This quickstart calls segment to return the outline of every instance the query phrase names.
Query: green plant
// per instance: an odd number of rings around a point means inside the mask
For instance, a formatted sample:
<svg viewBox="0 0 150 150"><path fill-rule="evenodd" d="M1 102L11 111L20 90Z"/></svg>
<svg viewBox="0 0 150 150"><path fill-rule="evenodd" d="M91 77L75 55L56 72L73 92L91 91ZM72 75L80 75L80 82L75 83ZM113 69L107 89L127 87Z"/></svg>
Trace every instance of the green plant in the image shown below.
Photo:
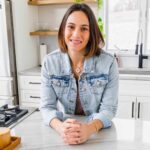
<svg viewBox="0 0 150 150"><path fill-rule="evenodd" d="M104 37L104 25L102 20L101 17L98 17L98 23L99 29L102 33Z"/></svg>
<svg viewBox="0 0 150 150"><path fill-rule="evenodd" d="M97 3L98 9L101 9L103 4L103 0L97 0Z"/></svg>
<svg viewBox="0 0 150 150"><path fill-rule="evenodd" d="M99 29L101 32L103 36L104 37L105 37L104 30L104 24L101 17L98 15L98 23ZM103 4L103 0L97 0L97 2L98 14L99 14L100 9L101 9Z"/></svg>
<svg viewBox="0 0 150 150"><path fill-rule="evenodd" d="M81 3L85 0L74 0L76 4L77 3Z"/></svg>

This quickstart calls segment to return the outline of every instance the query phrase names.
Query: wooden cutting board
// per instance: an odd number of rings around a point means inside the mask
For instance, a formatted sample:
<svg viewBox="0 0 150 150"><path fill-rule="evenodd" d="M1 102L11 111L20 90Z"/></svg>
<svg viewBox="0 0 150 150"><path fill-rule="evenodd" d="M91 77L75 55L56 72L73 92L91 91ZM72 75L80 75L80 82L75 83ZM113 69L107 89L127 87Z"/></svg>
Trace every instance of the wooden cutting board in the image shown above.
<svg viewBox="0 0 150 150"><path fill-rule="evenodd" d="M0 150L9 145L11 142L10 129L9 128L1 127L0 128Z"/></svg>
<svg viewBox="0 0 150 150"><path fill-rule="evenodd" d="M11 142L8 146L3 149L4 150L12 150L18 145L21 143L21 138L19 137L12 136L11 138Z"/></svg>
<svg viewBox="0 0 150 150"><path fill-rule="evenodd" d="M11 137L10 133L10 129L9 128L1 127L0 128L0 150L13 150L16 146L20 144L21 140L21 139L22 138L13 136Z"/></svg>

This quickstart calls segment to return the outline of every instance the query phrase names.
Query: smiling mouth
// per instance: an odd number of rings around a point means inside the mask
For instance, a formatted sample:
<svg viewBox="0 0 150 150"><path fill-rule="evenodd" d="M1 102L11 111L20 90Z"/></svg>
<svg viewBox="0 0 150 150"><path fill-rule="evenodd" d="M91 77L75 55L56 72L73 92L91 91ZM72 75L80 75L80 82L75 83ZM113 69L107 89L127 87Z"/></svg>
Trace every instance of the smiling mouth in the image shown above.
<svg viewBox="0 0 150 150"><path fill-rule="evenodd" d="M72 41L70 42L76 45L83 43L80 41L82 40L75 40L71 39L70 41Z"/></svg>

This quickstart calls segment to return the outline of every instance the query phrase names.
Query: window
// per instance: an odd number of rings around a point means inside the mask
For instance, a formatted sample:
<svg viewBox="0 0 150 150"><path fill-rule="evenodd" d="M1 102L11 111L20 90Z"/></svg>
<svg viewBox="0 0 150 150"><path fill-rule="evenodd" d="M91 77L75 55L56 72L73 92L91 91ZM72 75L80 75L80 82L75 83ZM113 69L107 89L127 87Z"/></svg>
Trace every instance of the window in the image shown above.
<svg viewBox="0 0 150 150"><path fill-rule="evenodd" d="M143 20L146 9L146 2L149 0L107 0L106 2L105 0L106 10L106 20L107 20L105 24L106 32L106 49L111 50L116 50L118 49L133 52L134 54L135 50L135 47L137 43L137 38L139 29L142 29L143 37L143 43L146 45L146 43L144 43L146 41L145 36L147 32L144 28L145 28L145 22L148 20L144 19ZM149 30L147 41L150 41L150 22L147 29ZM149 44L147 44L150 50L150 42L147 43Z"/></svg>

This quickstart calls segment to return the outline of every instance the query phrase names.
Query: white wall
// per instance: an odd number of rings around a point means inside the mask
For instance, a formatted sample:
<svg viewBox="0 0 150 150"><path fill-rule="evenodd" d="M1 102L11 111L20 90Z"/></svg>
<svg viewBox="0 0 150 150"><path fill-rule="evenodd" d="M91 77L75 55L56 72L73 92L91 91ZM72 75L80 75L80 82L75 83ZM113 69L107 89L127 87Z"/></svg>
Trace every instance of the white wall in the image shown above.
<svg viewBox="0 0 150 150"><path fill-rule="evenodd" d="M34 28L34 22L37 22L38 20L38 7L34 6L35 7L27 5L27 0L12 0L13 18L14 27L15 41L16 56L17 62L17 68L18 72L24 70L38 65L38 51L37 46L38 48L39 38L37 37L33 37L29 35L29 32L33 30Z"/></svg>

